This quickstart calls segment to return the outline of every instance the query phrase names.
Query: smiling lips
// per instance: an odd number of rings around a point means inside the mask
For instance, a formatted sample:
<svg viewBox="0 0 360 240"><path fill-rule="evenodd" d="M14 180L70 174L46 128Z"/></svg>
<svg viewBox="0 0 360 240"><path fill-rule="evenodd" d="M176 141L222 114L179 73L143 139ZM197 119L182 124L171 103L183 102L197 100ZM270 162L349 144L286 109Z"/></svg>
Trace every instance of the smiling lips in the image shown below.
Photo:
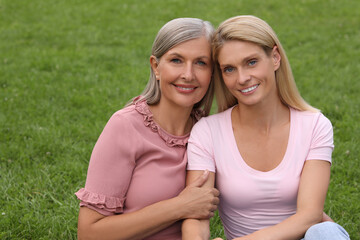
<svg viewBox="0 0 360 240"><path fill-rule="evenodd" d="M174 85L179 92L186 93L190 93L194 91L197 87L192 85L175 85L174 83Z"/></svg>
<svg viewBox="0 0 360 240"><path fill-rule="evenodd" d="M260 84L257 84L255 85L245 89L240 90L241 93L245 94L249 94L253 92L259 85Z"/></svg>

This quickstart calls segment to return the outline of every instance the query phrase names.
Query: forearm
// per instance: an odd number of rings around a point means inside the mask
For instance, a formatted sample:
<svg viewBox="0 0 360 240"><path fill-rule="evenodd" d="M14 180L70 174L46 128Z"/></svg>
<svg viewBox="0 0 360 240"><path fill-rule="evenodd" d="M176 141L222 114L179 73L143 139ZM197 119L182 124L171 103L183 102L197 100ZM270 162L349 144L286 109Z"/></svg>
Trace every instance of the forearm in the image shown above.
<svg viewBox="0 0 360 240"><path fill-rule="evenodd" d="M309 161L306 161L301 175L298 195L297 204L297 213L278 224L268 228L258 231L253 234L254 238L249 239L301 239L310 226L322 221L323 217L323 208L325 200L330 177L330 165L328 162L319 160L313 160Z"/></svg>
<svg viewBox="0 0 360 240"><path fill-rule="evenodd" d="M322 218L322 210L317 211L307 211L297 213L285 220L278 224L268 228L259 231L254 233L254 239L273 239L280 240L285 239L283 240L295 239L293 240L301 239L304 235L308 228L317 223L321 222ZM269 238L264 238L266 236Z"/></svg>
<svg viewBox="0 0 360 240"><path fill-rule="evenodd" d="M188 219L187 219L183 221L182 228L182 239L185 240L208 240L210 237L209 220Z"/></svg>
<svg viewBox="0 0 360 240"><path fill-rule="evenodd" d="M181 203L177 198L162 201L148 206L135 212L111 216L105 217L87 208L86 209L82 208L80 211L79 218L78 235L79 239L140 239L153 234L169 226L182 218Z"/></svg>
<svg viewBox="0 0 360 240"><path fill-rule="evenodd" d="M185 240L208 240L210 237L209 219L189 218L188 218L183 221L182 226L182 239ZM194 182L194 178L195 179L203 172L201 171L188 171L187 178L187 184ZM208 180L202 187L202 188L207 189L211 188L214 186L215 178L215 173L211 172L209 176ZM215 203L218 204L218 201Z"/></svg>

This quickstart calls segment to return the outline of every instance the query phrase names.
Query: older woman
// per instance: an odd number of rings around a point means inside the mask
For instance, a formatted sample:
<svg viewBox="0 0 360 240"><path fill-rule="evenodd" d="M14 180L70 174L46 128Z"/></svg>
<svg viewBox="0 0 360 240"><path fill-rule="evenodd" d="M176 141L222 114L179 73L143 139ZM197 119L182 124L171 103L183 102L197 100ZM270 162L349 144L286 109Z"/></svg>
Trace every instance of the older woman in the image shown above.
<svg viewBox="0 0 360 240"><path fill-rule="evenodd" d="M150 59L151 73L148 84L141 96L134 98L131 104L115 113L107 123L92 152L85 188L80 189L76 194L81 201L78 223L78 239L141 239L172 240L181 239L181 220L187 218L199 218L206 219L212 216L218 202L218 190L199 188L208 177L208 172L204 173L195 183L185 188L186 159L184 156L190 131L195 122L209 113L212 101L212 63L210 42L214 29L207 21L191 18L181 18L170 21L161 28L154 42Z"/></svg>

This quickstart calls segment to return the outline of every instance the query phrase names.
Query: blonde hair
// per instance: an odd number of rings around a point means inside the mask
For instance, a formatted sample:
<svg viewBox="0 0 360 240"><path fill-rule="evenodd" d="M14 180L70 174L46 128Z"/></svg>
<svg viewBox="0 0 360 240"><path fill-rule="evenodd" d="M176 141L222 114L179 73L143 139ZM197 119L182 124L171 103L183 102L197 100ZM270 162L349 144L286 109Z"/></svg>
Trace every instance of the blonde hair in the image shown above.
<svg viewBox="0 0 360 240"><path fill-rule="evenodd" d="M214 31L214 29L210 22L195 18L178 18L170 21L163 26L159 31L154 41L151 54L156 57L157 61L159 61L163 55L173 47L186 41L199 38L204 37L211 43ZM148 104L151 105L158 103L160 101L161 93L158 81L152 68L150 68L150 76L147 84L141 95L145 98ZM204 109L205 115L209 115L213 99L214 91L214 86L213 79L211 79L209 87L205 95L202 100L194 105L193 109ZM127 105L131 105L134 101L130 101Z"/></svg>
<svg viewBox="0 0 360 240"><path fill-rule="evenodd" d="M237 16L229 19L220 24L214 35L212 46L213 58L215 62L215 72L214 77L216 98L218 106L218 112L221 112L237 104L237 99L230 93L225 84L222 77L218 62L218 56L221 49L227 41L234 40L251 42L260 46L264 49L265 53L269 55L274 46L277 46L281 59L280 65L279 69L275 71L275 76L278 93L281 101L288 106L301 111L319 111L307 103L301 96L297 88L288 59L282 46L278 38L272 28L264 21L254 16L246 15L241 16Z"/></svg>

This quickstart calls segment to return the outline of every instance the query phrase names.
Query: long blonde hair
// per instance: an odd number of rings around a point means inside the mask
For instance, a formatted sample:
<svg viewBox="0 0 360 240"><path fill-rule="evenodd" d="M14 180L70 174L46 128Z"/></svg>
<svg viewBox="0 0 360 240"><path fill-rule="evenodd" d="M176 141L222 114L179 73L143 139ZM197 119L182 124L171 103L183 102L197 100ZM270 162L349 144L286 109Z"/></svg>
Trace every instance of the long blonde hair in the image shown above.
<svg viewBox="0 0 360 240"><path fill-rule="evenodd" d="M222 77L218 62L218 56L221 49L226 42L232 40L245 41L257 44L262 47L267 55L272 50L274 46L277 46L281 59L280 66L275 75L277 88L280 99L285 105L301 111L319 111L307 103L301 96L297 88L288 59L282 46L278 38L272 28L264 21L254 16L246 15L242 16L237 16L229 19L220 24L214 35L212 43L212 52L215 63L215 74L214 78L215 84L215 91L218 108L218 112L221 112L237 104L237 99L230 93L225 84Z"/></svg>
<svg viewBox="0 0 360 240"><path fill-rule="evenodd" d="M163 26L159 31L154 41L151 54L159 61L163 55L173 47L186 41L199 38L204 36L211 44L212 36L213 38L214 29L210 22L195 18L178 18L170 21ZM160 101L161 93L158 81L152 68L150 66L150 75L149 80L141 95L145 98L148 104L151 105L158 103ZM213 100L214 90L214 82L212 78L209 87L205 95L202 100L194 105L193 109L202 109L207 117L209 114ZM130 101L127 105L131 105L134 101Z"/></svg>

